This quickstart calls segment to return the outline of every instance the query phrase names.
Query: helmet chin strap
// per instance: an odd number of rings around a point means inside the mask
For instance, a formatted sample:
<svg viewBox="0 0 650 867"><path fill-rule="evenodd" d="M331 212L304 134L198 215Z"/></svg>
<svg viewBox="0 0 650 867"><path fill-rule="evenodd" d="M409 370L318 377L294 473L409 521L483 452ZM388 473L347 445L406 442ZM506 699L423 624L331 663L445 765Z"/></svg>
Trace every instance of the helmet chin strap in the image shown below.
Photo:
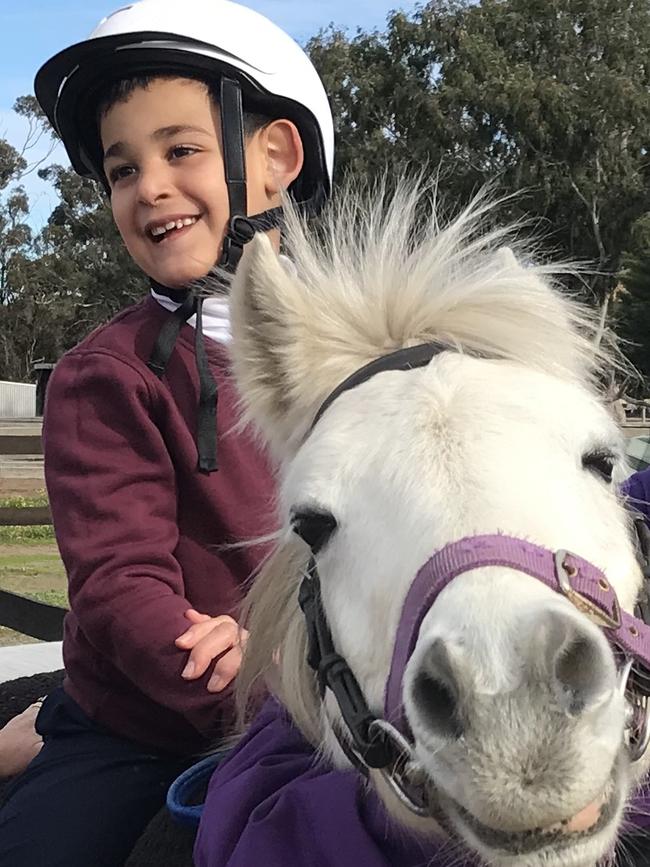
<svg viewBox="0 0 650 867"><path fill-rule="evenodd" d="M277 207L249 217L247 213L247 197L243 110L240 84L235 80L223 76L221 81L220 106L224 170L228 196L230 216L217 267L232 274L236 271L245 246L260 231L268 231L281 225L282 207ZM195 314L195 352L200 391L197 416L196 440L199 472L210 473L217 470L217 386L209 367L202 330L202 316L203 298L194 296L189 290L171 290L151 280L153 288L180 303L179 307L164 324L159 333L148 363L149 368L162 380L179 334L189 318Z"/></svg>
<svg viewBox="0 0 650 867"><path fill-rule="evenodd" d="M282 207L270 209L254 216L248 216L247 189L245 158L244 123L241 88L236 80L224 76L221 80L220 95L220 107L224 170L229 202L230 217L218 265L225 270L234 273L241 258L245 245L252 240L256 232L269 230L277 227L281 224Z"/></svg>

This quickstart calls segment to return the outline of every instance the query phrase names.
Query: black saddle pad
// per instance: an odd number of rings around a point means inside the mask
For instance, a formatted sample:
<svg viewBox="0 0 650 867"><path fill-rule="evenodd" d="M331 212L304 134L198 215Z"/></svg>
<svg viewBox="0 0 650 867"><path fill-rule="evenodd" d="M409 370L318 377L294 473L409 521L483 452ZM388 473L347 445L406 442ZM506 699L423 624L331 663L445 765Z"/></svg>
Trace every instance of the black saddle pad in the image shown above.
<svg viewBox="0 0 650 867"><path fill-rule="evenodd" d="M38 674L27 677L22 677L0 684L0 728L35 701L46 695L62 683L64 673L62 669L58 671ZM2 805L9 781L0 779L0 806Z"/></svg>
<svg viewBox="0 0 650 867"><path fill-rule="evenodd" d="M192 852L196 830L175 824L164 807L151 821L129 858L125 867L193 867ZM60 671L38 674L28 677L23 677L0 684L0 728L35 701L62 684L64 672ZM0 806L2 805L4 793L8 787L9 780L0 780Z"/></svg>

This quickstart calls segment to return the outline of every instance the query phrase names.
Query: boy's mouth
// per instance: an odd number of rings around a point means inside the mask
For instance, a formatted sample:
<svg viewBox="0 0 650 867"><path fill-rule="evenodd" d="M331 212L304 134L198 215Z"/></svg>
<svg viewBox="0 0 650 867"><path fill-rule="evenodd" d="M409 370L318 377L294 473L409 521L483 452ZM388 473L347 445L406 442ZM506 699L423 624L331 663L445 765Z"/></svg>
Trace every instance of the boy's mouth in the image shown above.
<svg viewBox="0 0 650 867"><path fill-rule="evenodd" d="M151 240L155 243L160 243L168 238L186 230L193 225L200 219L200 215L194 215L153 222L146 227L146 233Z"/></svg>

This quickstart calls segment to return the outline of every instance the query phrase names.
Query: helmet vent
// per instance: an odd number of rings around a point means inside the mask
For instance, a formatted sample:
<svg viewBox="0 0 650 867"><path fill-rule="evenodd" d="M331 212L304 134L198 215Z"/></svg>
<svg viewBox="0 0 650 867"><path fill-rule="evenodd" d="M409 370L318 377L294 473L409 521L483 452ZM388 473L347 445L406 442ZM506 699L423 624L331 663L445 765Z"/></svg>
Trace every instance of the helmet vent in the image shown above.
<svg viewBox="0 0 650 867"><path fill-rule="evenodd" d="M99 26L100 26L115 16L126 11L130 10L133 6L133 4L129 4L122 7L110 13L102 19Z"/></svg>

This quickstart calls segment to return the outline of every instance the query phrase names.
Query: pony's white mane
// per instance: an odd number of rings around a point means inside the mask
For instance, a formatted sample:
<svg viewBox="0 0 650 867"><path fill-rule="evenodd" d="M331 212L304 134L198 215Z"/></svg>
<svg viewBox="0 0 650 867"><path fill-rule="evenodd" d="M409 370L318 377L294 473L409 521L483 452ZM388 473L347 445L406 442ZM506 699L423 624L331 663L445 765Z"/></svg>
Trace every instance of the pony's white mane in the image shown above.
<svg viewBox="0 0 650 867"><path fill-rule="evenodd" d="M436 218L435 195L417 183L400 182L392 198L382 189L362 191L351 186L340 192L316 232L287 203L285 249L295 266L295 274L280 265L265 236L256 238L247 252L232 289L233 357L246 421L253 421L281 459L287 460L301 442L321 402L338 383L368 361L394 350L432 340L446 341L454 347L494 354L594 389L602 365L612 365L612 357L595 346L596 315L564 294L555 281L571 269L533 264L532 248L515 240L521 227L491 228L500 203L483 193L453 221L442 227ZM254 583L243 613L251 634L238 684L240 710L244 710L259 681L266 679L310 739L319 742L319 702L311 672L307 669L305 627L297 602L297 590L306 560L304 548L287 534ZM270 662L280 650L280 666Z"/></svg>
<svg viewBox="0 0 650 867"><path fill-rule="evenodd" d="M500 203L484 192L454 220L442 227L436 215L435 194L417 182L401 181L391 197L383 187L371 190L348 187L341 190L316 231L287 202L285 248L297 271L293 277L271 260L267 238L257 237L245 257L233 287L233 320L245 320L244 333L234 348L235 368L243 395L246 420L254 420L267 440L284 451L287 443L299 443L319 403L337 383L363 364L387 352L435 339L460 347L511 359L562 378L592 384L603 364L611 365L613 359L595 346L596 315L561 292L556 280L570 271L569 267L533 264L533 248L516 240L522 227L492 228ZM237 290L243 281L254 284L252 294Z"/></svg>

